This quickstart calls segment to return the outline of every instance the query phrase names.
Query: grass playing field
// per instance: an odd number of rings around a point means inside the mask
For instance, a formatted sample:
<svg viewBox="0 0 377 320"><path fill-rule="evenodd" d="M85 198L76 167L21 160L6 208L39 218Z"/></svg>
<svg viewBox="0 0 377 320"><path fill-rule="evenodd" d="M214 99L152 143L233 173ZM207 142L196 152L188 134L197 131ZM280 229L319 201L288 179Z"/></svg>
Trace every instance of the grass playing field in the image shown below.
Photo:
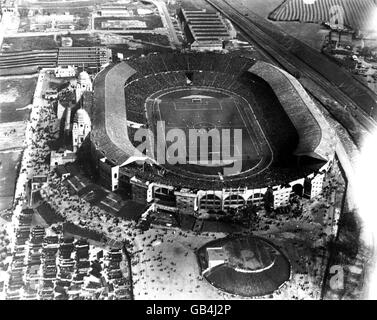
<svg viewBox="0 0 377 320"><path fill-rule="evenodd" d="M147 109L149 122L152 128L156 129L156 121L165 121L165 130L166 134L173 129L182 129L186 137L187 162L183 167L180 163L180 169L197 173L216 176L221 169L232 164L223 152L229 150L231 157L242 159L242 172L256 167L264 157L271 156L268 152L268 143L256 118L252 112L252 108L247 101L240 97L221 90L197 88L193 87L178 89L155 96L147 101ZM190 134L194 130L205 129L198 135L208 142L208 147L199 143L199 139L190 139ZM220 140L212 139L207 140L205 135L214 128L219 134ZM240 129L242 138L240 141L236 140L235 129ZM175 142L166 141L166 149ZM228 141L222 136L230 132ZM196 156L192 157L192 152L196 148ZM169 164L169 154L167 153L167 161Z"/></svg>

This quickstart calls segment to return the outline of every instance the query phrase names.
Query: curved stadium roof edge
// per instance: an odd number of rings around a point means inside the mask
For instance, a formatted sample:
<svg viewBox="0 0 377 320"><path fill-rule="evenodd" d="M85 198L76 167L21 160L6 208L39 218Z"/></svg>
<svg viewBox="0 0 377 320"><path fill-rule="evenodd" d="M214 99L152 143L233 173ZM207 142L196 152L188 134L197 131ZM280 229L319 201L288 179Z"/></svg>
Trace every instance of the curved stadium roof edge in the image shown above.
<svg viewBox="0 0 377 320"><path fill-rule="evenodd" d="M134 158L144 157L134 146L128 138L126 109L124 87L125 81L137 72L124 61L115 65L110 66L99 73L94 80L94 88L93 129L91 133L95 146L105 157L116 165L121 166L130 162ZM279 68L265 62L257 61L248 71L266 81L272 88L299 135L299 143L295 151L295 155L305 155L327 161L333 152L334 132L320 111L297 79Z"/></svg>
<svg viewBox="0 0 377 320"><path fill-rule="evenodd" d="M93 121L93 136L98 148L103 152L105 157L118 165L121 165L133 156L137 157L140 156L144 158L141 154L137 153L137 149L133 146L128 137L128 132L123 128L127 128L127 121L125 100L124 91L124 85L127 79L137 72L125 62L122 62L113 66L107 68L97 75L94 81L94 105L95 121Z"/></svg>
<svg viewBox="0 0 377 320"><path fill-rule="evenodd" d="M289 118L299 134L299 143L295 151L295 155L305 155L327 161L333 152L335 137L335 133L309 95L305 90L297 79L285 71L271 64L261 61L257 61L248 71L265 80L272 88Z"/></svg>

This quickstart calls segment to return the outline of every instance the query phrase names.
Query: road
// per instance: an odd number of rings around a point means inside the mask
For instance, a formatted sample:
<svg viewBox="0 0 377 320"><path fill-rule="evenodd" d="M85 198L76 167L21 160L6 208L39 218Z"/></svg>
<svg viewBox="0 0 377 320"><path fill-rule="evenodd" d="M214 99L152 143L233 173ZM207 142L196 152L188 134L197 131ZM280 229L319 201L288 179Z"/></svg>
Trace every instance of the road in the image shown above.
<svg viewBox="0 0 377 320"><path fill-rule="evenodd" d="M266 60L273 64L281 67L292 73L296 71L300 72L301 76L306 78L304 83L302 79L298 79L307 91L311 91L307 84L311 82L315 85L319 86L328 95L329 99L337 101L343 106L351 107L354 118L358 122L371 133L376 128L377 123L349 97L311 67L291 53L274 39L268 35L250 18L253 15L249 13L247 17L244 16L244 12L241 12L225 0L205 0L230 19L244 34L246 38L259 48L259 52L263 55Z"/></svg>
<svg viewBox="0 0 377 320"><path fill-rule="evenodd" d="M51 36L58 35L63 34L61 35L76 34L92 34L97 33L112 34L117 33L126 34L128 33L133 34L137 33L156 34L161 34L165 35L167 33L164 31L162 31L158 29L155 29L151 30L118 30L120 31L114 30L60 30L41 32L20 32L9 35L7 35L13 38L22 37L32 37Z"/></svg>
<svg viewBox="0 0 377 320"><path fill-rule="evenodd" d="M166 29L168 33L169 39L171 43L172 48L174 48L180 45L174 26L170 18L170 16L168 10L164 1L158 0L147 0L152 3L157 7L164 26Z"/></svg>

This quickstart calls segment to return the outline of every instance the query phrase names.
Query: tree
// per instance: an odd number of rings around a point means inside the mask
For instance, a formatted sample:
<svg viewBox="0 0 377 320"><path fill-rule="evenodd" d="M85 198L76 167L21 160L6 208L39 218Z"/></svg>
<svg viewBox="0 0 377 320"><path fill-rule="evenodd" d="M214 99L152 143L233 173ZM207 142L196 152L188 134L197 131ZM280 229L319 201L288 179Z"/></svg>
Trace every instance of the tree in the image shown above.
<svg viewBox="0 0 377 320"><path fill-rule="evenodd" d="M344 67L351 71L356 69L357 63L357 62L350 57L346 57L343 59L343 63Z"/></svg>
<svg viewBox="0 0 377 320"><path fill-rule="evenodd" d="M370 48L366 46L362 48L359 53L361 53L359 54L365 57L371 56L372 55L371 51L372 52L371 48Z"/></svg>
<svg viewBox="0 0 377 320"><path fill-rule="evenodd" d="M267 213L271 213L273 211L274 207L274 200L273 189L270 187L268 187L266 192L264 195L264 207Z"/></svg>

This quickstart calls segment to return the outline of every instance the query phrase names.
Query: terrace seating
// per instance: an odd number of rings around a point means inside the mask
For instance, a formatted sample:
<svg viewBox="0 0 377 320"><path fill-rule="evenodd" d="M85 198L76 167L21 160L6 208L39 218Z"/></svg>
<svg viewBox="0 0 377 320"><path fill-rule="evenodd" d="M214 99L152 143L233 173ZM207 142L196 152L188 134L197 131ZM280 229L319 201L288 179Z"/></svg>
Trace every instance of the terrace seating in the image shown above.
<svg viewBox="0 0 377 320"><path fill-rule="evenodd" d="M224 89L232 92L246 100L253 106L253 111L244 104L244 114L255 113L269 140L275 156L281 154L276 148L284 148L286 155L298 139L296 132L274 94L265 94L271 89L266 83L254 80L252 76L247 76L247 70L253 65L254 61L244 57L213 53L167 53L163 55L157 54L151 54L145 57L137 59L129 59L125 62L137 71L126 81L124 89L127 120L147 125L145 105L146 99L155 92L170 88L179 88L192 86L199 86ZM179 187L185 187L197 189L205 187L216 188L231 187L236 181L226 177L223 182L218 179L198 180L183 177L178 179L176 173L166 172L162 174L156 174L156 169L146 165L142 172L138 166L129 165L122 169L133 173L127 173L128 177L132 174L144 181L153 181L170 184ZM262 174L250 176L241 174L244 180L236 180L240 186L248 186L272 183L292 181L297 175L297 171L271 167ZM127 159L127 153L117 148L107 148L104 153L108 159L115 163ZM106 142L106 131L98 130L92 134ZM129 136L132 142L134 133L129 127ZM192 73L192 83L188 82L188 72Z"/></svg>
<svg viewBox="0 0 377 320"><path fill-rule="evenodd" d="M153 54L137 59L129 59L127 62L138 72L125 85L125 90L127 114L128 120L139 123L146 124L145 111L145 101L147 97L156 92L168 88L183 87L188 85L186 72L192 71L191 85L220 88L231 91L248 100L250 104L255 105L253 96L257 93L259 100L264 98L266 107L271 102L269 97L262 92L267 88L261 88L254 86L252 91L249 87L254 85L252 79L244 74L253 65L254 61L242 56L232 56L224 54L210 53L190 53L184 54L168 53L163 55ZM277 116L276 112L280 113L276 107L270 108L265 107L255 111L261 114L261 118L264 126L269 130L268 134L273 140L273 145L278 145L284 148L288 147L287 142L291 136L294 142L296 138L294 129L290 132L287 128L287 122L280 119L287 120L283 111ZM282 132L288 133L289 137L280 134Z"/></svg>
<svg viewBox="0 0 377 320"><path fill-rule="evenodd" d="M135 58L130 58L125 61L138 72L139 77L143 77L150 74L156 74L175 71L210 71L223 73L229 75L239 75L250 68L254 63L254 61L246 57L240 56L230 56L226 54L212 53L188 53L184 54L178 53L167 53L163 55L156 54Z"/></svg>

